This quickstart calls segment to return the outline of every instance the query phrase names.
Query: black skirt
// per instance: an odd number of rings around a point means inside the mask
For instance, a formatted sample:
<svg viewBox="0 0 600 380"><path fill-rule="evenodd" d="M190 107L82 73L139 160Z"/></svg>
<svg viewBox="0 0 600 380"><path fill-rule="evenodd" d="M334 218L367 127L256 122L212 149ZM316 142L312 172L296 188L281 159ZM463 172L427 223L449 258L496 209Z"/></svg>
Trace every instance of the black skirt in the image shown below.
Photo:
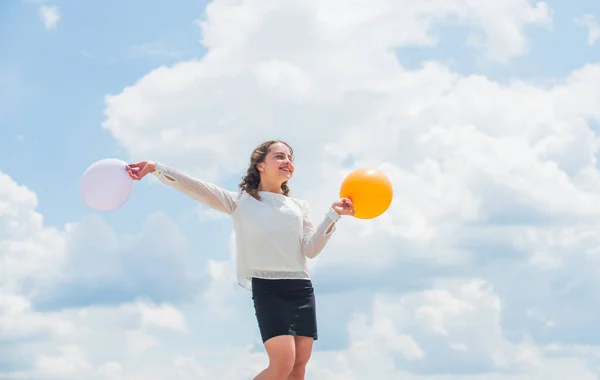
<svg viewBox="0 0 600 380"><path fill-rule="evenodd" d="M252 296L257 320L263 343L276 336L284 335L303 336L318 339L316 315L316 304L313 286L311 280L295 279L270 279L252 278Z"/></svg>

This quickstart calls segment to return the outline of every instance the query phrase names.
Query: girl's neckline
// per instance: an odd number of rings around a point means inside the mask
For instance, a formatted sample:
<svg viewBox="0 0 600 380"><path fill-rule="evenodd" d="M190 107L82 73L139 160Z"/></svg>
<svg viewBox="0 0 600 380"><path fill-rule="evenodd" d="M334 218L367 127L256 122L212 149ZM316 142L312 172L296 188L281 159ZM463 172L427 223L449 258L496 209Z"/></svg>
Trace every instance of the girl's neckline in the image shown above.
<svg viewBox="0 0 600 380"><path fill-rule="evenodd" d="M268 191L258 191L259 194L264 195L268 195L280 197L285 197L285 195L281 193L276 193Z"/></svg>

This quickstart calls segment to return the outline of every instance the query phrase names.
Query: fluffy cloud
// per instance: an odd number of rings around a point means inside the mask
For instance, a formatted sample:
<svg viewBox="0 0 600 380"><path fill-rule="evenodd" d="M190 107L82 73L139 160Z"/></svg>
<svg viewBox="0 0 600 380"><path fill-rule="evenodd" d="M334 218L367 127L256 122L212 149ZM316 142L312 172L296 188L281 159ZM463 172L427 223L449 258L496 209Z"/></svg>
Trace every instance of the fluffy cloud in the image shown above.
<svg viewBox="0 0 600 380"><path fill-rule="evenodd" d="M357 128L372 127L382 100L405 102L413 90L434 83L433 92L453 79L442 70L435 69L415 77L400 67L394 53L398 47L432 42L431 29L437 18L457 17L484 29L492 41L485 45L488 50L504 56L497 45L511 45L511 37L526 40L521 30L523 23L536 23L548 16L543 2L534 8L526 1L516 0L498 5L458 1L400 2L359 2L348 8L344 2L213 2L207 6L205 19L201 22L204 43L209 50L202 60L182 62L170 68L164 67L153 71L119 94L107 98L106 121L104 125L136 158L154 157L164 159L208 178L217 179L217 173L231 174L247 161L248 143L281 134L318 160L321 156L320 147ZM427 91L422 90L417 93L427 96ZM390 91L399 98L389 98ZM497 25L508 26L495 31ZM501 34L510 29L509 37ZM393 86L402 86L400 93ZM493 14L494 24L488 21ZM189 162L203 162L194 166Z"/></svg>
<svg viewBox="0 0 600 380"><path fill-rule="evenodd" d="M184 301L200 291L197 272L189 270L185 239L171 220L162 215L150 215L137 237L120 237L98 218L94 217L68 226L63 231L44 225L42 216L36 211L38 197L26 187L20 185L0 171L0 367L0 378L58 378L62 379L75 378L104 379L121 370L120 361L156 350L161 333L180 335L189 333L186 318L180 309L171 304ZM115 343L107 335L121 342L118 347L110 347Z"/></svg>
<svg viewBox="0 0 600 380"><path fill-rule="evenodd" d="M9 313L4 312L0 317L0 329L3 333L2 341L10 344L11 349L2 349L3 367L10 370L6 373L0 372L0 378L34 378L63 379L114 379L116 375L129 371L133 366L140 372L146 365L136 363L135 358L141 356L149 358L166 354L159 344L160 333L180 335L187 332L187 322L180 310L168 305L158 305L148 301L138 301L115 308L96 307L41 313L34 310L23 298L14 303L23 306L17 309L13 307ZM128 362L128 369L124 371L122 362Z"/></svg>
<svg viewBox="0 0 600 380"><path fill-rule="evenodd" d="M132 300L141 295L160 301L178 302L192 299L203 288L202 268L191 265L191 256L188 250L186 237L181 233L175 223L163 214L150 214L141 227L140 232L134 236L120 236L96 215L84 219L78 223L67 225L68 236L66 249L67 255L63 270L65 274L36 299L39 304L49 308L58 307L88 305L89 302L111 304Z"/></svg>
<svg viewBox="0 0 600 380"><path fill-rule="evenodd" d="M596 41L600 38L600 27L594 15L588 13L574 19L575 24L581 27L585 27L588 33L587 36L587 42L589 46L594 45Z"/></svg>
<svg viewBox="0 0 600 380"><path fill-rule="evenodd" d="M40 6L38 10L39 17L47 30L52 30L56 29L58 23L61 17L60 12L58 7L54 5L50 6Z"/></svg>
<svg viewBox="0 0 600 380"><path fill-rule="evenodd" d="M554 355L560 348L549 345L545 347L535 345L528 337L517 342L507 339L502 330L502 302L492 288L483 279L470 279L444 280L431 288L401 296L393 294L377 294L373 300L373 311L366 313L360 312L355 314L348 326L348 331L351 337L349 347L341 351L321 354L317 357L311 370L311 375L319 379L362 379L366 378L447 379L562 379L567 378L596 379L597 373L591 368L587 368L586 359L558 358ZM588 356L597 355L597 349Z"/></svg>
<svg viewBox="0 0 600 380"><path fill-rule="evenodd" d="M46 284L56 280L60 273L62 264L65 259L66 242L64 232L51 228L45 227L43 223L43 216L36 212L37 198L35 194L25 187L18 184L7 175L1 172L0 174L0 288L34 295Z"/></svg>

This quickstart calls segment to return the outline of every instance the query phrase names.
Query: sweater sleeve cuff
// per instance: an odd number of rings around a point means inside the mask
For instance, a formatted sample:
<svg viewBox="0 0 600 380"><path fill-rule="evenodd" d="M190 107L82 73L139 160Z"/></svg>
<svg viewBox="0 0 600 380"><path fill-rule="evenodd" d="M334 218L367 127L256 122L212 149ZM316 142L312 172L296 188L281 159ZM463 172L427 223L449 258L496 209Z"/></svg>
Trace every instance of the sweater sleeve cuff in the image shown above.
<svg viewBox="0 0 600 380"><path fill-rule="evenodd" d="M150 174L152 174L159 177L163 173L164 169L161 163L157 162L155 162L155 170Z"/></svg>
<svg viewBox="0 0 600 380"><path fill-rule="evenodd" d="M327 211L326 216L334 223L340 220L341 218L341 217L334 209L330 207Z"/></svg>

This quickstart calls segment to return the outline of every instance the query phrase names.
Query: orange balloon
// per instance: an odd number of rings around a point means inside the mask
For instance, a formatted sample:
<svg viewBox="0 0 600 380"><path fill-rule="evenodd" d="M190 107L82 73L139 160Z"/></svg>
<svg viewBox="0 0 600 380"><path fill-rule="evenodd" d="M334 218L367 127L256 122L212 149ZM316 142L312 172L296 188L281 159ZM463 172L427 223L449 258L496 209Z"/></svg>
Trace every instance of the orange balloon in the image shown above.
<svg viewBox="0 0 600 380"><path fill-rule="evenodd" d="M393 196L393 188L391 182L386 175L376 169L368 168L361 168L350 173L344 180L341 186L340 195L343 198L349 198L352 202L354 206L356 218L365 219L371 219L379 216L385 212L391 204Z"/></svg>

